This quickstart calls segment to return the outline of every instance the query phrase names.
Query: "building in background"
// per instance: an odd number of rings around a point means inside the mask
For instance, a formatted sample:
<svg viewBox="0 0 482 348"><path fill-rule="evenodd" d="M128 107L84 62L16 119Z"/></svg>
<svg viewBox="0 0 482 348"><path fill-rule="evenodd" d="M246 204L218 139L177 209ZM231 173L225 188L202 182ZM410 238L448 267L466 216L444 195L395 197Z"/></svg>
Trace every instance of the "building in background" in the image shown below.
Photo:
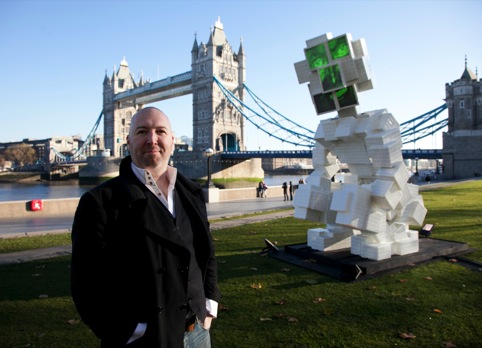
<svg viewBox="0 0 482 348"><path fill-rule="evenodd" d="M448 111L448 130L443 136L443 154L444 176L448 179L458 179L474 177L482 175L482 85L477 75L472 72L467 66L467 60L465 60L465 68L461 78L451 83L446 83L446 100Z"/></svg>
<svg viewBox="0 0 482 348"><path fill-rule="evenodd" d="M36 159L34 163L29 163L25 165L26 169L39 170L44 170L44 166L56 162L61 162L63 157L73 155L84 143L80 135L75 135L73 136L55 136L51 138L43 139L34 139L26 138L21 141L4 143L0 143L0 155L3 155L7 149L22 145L27 145L31 147L35 150L35 155ZM15 166L19 164L13 163L12 162L12 166Z"/></svg>

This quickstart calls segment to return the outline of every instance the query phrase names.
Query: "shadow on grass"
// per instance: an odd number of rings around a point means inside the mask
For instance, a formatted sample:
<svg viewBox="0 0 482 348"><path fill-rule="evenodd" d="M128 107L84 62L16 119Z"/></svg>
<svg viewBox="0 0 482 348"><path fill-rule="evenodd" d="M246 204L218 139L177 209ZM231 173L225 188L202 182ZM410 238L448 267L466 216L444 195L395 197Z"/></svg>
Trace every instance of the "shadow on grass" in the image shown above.
<svg viewBox="0 0 482 348"><path fill-rule="evenodd" d="M70 256L63 257L30 262L20 264L10 265L0 267L0 279L3 279L0 283L0 301L10 301L38 299L47 296L49 298L70 296Z"/></svg>

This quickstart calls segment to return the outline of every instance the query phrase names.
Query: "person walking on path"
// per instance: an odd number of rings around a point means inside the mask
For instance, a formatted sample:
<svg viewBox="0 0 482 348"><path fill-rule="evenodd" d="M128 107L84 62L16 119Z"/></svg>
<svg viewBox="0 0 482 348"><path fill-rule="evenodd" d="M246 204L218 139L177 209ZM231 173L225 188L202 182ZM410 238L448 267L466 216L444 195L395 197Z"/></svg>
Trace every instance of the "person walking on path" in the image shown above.
<svg viewBox="0 0 482 348"><path fill-rule="evenodd" d="M258 193L260 198L263 198L264 196L264 186L262 181L260 181L258 185Z"/></svg>
<svg viewBox="0 0 482 348"><path fill-rule="evenodd" d="M294 189L293 188L292 181L290 181L289 184L289 188L290 200L293 200Z"/></svg>
<svg viewBox="0 0 482 348"><path fill-rule="evenodd" d="M263 197L266 198L267 198L267 193L268 187L264 181L262 182L263 190Z"/></svg>
<svg viewBox="0 0 482 348"><path fill-rule="evenodd" d="M284 198L284 201L287 201L289 197L288 196L288 187L286 182L283 182L282 186Z"/></svg>
<svg viewBox="0 0 482 348"><path fill-rule="evenodd" d="M149 107L138 111L132 119L127 143L130 154L121 161L119 176L96 187L82 196L75 214L72 233L71 287L73 300L82 319L101 340L101 347L210 347L209 331L212 319L217 316L217 308L221 295L217 282L217 267L202 188L177 172L176 168L167 165L174 146L174 137L168 117L160 109Z"/></svg>

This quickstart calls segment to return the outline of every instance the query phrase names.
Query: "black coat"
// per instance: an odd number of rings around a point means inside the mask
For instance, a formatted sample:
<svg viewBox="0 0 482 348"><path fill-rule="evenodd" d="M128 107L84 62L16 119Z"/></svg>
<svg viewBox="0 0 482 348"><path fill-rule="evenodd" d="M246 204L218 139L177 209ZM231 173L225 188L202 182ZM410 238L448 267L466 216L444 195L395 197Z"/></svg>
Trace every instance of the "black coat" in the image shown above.
<svg viewBox="0 0 482 348"><path fill-rule="evenodd" d="M135 176L131 169L131 159L127 156L121 163L119 176L100 185L82 196L75 215L72 232L73 248L71 270L71 283L73 300L82 319L102 341L102 346L111 347L124 346L139 322L147 322L152 339L146 346L165 347L182 347L187 298L187 278L191 254L185 246L169 213L158 200ZM197 262L203 273L205 297L219 302L221 295L217 285L217 268L207 215L204 196L201 187L178 173L175 187L192 225ZM153 334L152 328L158 328Z"/></svg>

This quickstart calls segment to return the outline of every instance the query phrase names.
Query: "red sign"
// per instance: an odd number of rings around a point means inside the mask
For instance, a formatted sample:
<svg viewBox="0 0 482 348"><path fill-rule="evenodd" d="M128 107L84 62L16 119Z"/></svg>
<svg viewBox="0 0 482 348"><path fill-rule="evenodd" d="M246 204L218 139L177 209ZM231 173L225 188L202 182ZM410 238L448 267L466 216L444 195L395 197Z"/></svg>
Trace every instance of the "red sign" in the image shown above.
<svg viewBox="0 0 482 348"><path fill-rule="evenodd" d="M32 211L39 211L43 209L43 204L42 200L32 200L30 203L30 207Z"/></svg>

